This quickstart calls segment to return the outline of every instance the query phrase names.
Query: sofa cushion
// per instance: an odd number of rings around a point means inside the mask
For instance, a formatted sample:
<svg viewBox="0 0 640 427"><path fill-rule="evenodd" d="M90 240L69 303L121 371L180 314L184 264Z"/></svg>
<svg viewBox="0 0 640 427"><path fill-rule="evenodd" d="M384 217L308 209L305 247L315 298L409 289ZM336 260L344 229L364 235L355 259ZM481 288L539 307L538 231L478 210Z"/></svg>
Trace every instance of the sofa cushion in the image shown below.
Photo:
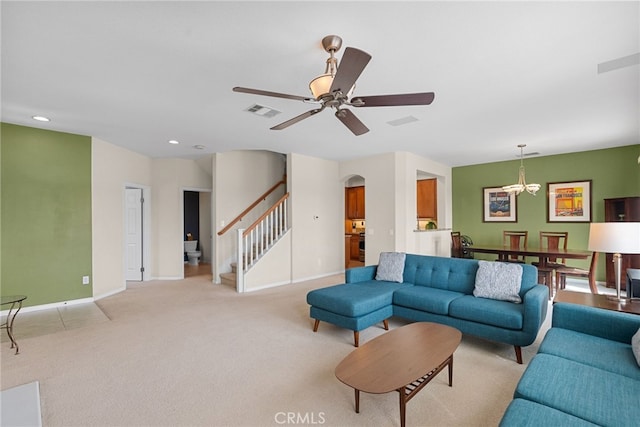
<svg viewBox="0 0 640 427"><path fill-rule="evenodd" d="M498 300L479 298L470 295L466 295L451 302L449 309L449 315L456 318L483 324L495 326L505 329L522 330L523 326L523 305Z"/></svg>
<svg viewBox="0 0 640 427"><path fill-rule="evenodd" d="M312 306L318 307L327 311L350 317L355 317L364 315L379 309L385 306L390 306L392 303L393 292L400 286L404 286L397 283L379 281L370 281L350 284L341 284L310 291L307 295L307 303Z"/></svg>
<svg viewBox="0 0 640 427"><path fill-rule="evenodd" d="M635 357L637 363L640 367L640 328L632 338L631 344L632 348L632 351Z"/></svg>
<svg viewBox="0 0 640 427"><path fill-rule="evenodd" d="M517 386L514 397L530 400L603 426L611 426L636 425L640 417L640 405L638 405L638 381L627 377L549 354L539 353L532 359Z"/></svg>
<svg viewBox="0 0 640 427"><path fill-rule="evenodd" d="M398 282L403 282L403 276L406 254L399 252L380 252L379 259L375 280Z"/></svg>
<svg viewBox="0 0 640 427"><path fill-rule="evenodd" d="M630 345L616 341L555 327L553 327L546 334L539 348L539 353L545 353L561 357L632 378L640 382L640 371L633 356Z"/></svg>
<svg viewBox="0 0 640 427"><path fill-rule="evenodd" d="M478 267L478 261L473 259L450 258L410 254L407 254L405 264L404 277L404 281L415 285L446 290L468 294L472 294L474 285L476 272Z"/></svg>
<svg viewBox="0 0 640 427"><path fill-rule="evenodd" d="M465 295L461 293L421 286L410 286L400 288L394 293L393 300L394 305L406 307L415 309L431 313L445 315L449 314L449 306L452 301Z"/></svg>
<svg viewBox="0 0 640 427"><path fill-rule="evenodd" d="M596 426L596 424L591 423L582 419L543 405L528 400L520 399L514 399L509 405L498 427L516 426L521 427L539 427L560 426L567 427Z"/></svg>
<svg viewBox="0 0 640 427"><path fill-rule="evenodd" d="M475 287L472 295L477 297L501 300L517 303L521 303L520 291L522 276L522 267L518 264L497 262L479 261L475 281Z"/></svg>

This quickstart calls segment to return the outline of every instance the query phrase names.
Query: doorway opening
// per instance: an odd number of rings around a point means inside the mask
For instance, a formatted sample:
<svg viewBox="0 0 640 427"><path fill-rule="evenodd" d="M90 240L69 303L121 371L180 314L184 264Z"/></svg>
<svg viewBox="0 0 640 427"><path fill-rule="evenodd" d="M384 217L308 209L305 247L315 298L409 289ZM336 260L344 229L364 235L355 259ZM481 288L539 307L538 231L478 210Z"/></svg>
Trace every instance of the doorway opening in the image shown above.
<svg viewBox="0 0 640 427"><path fill-rule="evenodd" d="M183 192L183 258L184 268L183 273L184 277L207 276L213 277L211 260L215 258L213 257L212 232L212 199L210 190L186 189Z"/></svg>
<svg viewBox="0 0 640 427"><path fill-rule="evenodd" d="M365 182L364 176L354 175L345 182L345 241L345 268L352 268L365 265L366 245Z"/></svg>

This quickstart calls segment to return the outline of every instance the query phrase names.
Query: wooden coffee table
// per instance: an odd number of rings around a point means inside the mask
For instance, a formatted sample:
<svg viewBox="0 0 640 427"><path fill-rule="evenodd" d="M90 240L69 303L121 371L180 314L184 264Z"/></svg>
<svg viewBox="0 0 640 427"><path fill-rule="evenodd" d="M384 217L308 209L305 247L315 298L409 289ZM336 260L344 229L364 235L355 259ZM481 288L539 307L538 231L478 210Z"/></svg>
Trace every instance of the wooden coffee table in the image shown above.
<svg viewBox="0 0 640 427"><path fill-rule="evenodd" d="M401 427L405 427L406 404L412 398L443 369L448 365L449 377L449 386L452 386L453 372L453 354L461 341L462 333L458 330L448 326L425 322L417 322L390 331L368 342L352 352L338 364L334 373L338 379L355 390L355 411L359 414L359 403L360 391L376 394L398 391L399 395Z"/></svg>

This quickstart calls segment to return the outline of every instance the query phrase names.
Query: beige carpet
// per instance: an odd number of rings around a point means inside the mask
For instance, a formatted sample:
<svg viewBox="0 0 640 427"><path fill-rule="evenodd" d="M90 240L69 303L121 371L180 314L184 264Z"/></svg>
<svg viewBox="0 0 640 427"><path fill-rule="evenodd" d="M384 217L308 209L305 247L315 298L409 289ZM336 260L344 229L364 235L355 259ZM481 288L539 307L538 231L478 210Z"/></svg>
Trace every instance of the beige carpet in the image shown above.
<svg viewBox="0 0 640 427"><path fill-rule="evenodd" d="M324 279L239 295L228 287L213 284L204 277L194 277L179 281L158 281L135 284L125 292L100 300L97 304L110 320L86 326L20 340L20 354L15 357L6 344L2 344L2 389L39 380L43 426L258 426L297 425L356 426L399 426L398 394L380 395L362 394L360 415L354 412L353 390L338 381L334 375L335 366L352 350L353 333L322 322L318 333L313 333L305 297L308 290L343 281L340 275ZM537 344L523 349L524 365L516 364L513 347L465 336L454 357L454 385L448 388L446 372L441 374L407 404L407 426L496 426L509 402L518 380L537 348ZM362 343L384 332L383 328L373 327L361 332ZM401 320L391 319L391 328L404 324ZM548 326L548 319L538 341Z"/></svg>

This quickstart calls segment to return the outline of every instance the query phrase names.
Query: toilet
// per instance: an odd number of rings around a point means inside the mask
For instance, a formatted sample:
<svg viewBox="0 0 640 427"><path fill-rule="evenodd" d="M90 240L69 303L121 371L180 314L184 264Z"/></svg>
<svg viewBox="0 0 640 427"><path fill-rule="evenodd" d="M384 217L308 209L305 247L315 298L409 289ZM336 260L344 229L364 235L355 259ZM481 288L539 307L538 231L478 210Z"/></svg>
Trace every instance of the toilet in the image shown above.
<svg viewBox="0 0 640 427"><path fill-rule="evenodd" d="M200 256L201 256L201 252L196 250L198 241L196 240L189 241L184 241L184 252L186 252L189 265L198 265Z"/></svg>

